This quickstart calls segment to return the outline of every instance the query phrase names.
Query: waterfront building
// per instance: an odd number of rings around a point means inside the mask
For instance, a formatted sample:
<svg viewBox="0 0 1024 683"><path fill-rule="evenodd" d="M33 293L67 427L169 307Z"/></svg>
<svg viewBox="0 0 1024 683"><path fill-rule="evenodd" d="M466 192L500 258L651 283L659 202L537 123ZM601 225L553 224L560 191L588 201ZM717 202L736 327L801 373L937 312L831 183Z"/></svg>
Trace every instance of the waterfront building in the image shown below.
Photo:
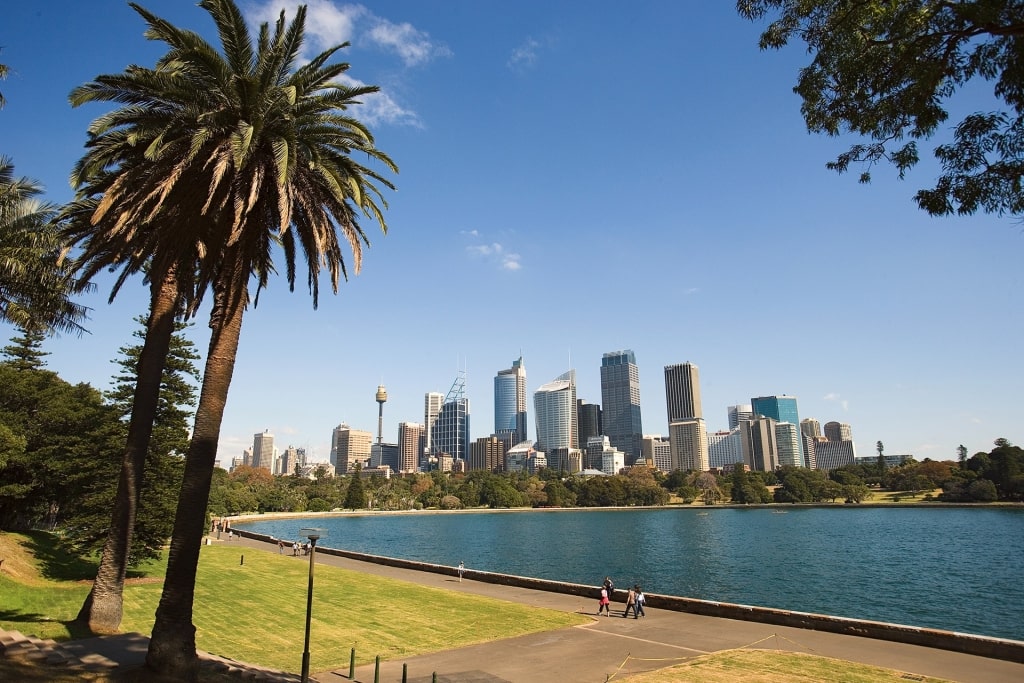
<svg viewBox="0 0 1024 683"><path fill-rule="evenodd" d="M434 454L432 450L434 441L434 432L439 414L445 398L444 394L437 392L429 392L425 394L424 407L424 447L423 458Z"/></svg>
<svg viewBox="0 0 1024 683"><path fill-rule="evenodd" d="M752 420L740 422L741 438L743 450L744 461L749 469L760 471L775 471L779 465L776 449L777 445L775 427L777 421L769 417L756 417Z"/></svg>
<svg viewBox="0 0 1024 683"><path fill-rule="evenodd" d="M665 473L671 472L671 442L669 437L660 435L645 435L641 441L641 446L642 458L648 466L655 468Z"/></svg>
<svg viewBox="0 0 1024 683"><path fill-rule="evenodd" d="M739 426L735 428L707 434L708 444L708 459L710 468L724 470L744 461L741 433Z"/></svg>
<svg viewBox="0 0 1024 683"><path fill-rule="evenodd" d="M264 469L272 473L275 472L274 468L276 455L274 444L274 436L267 429L262 433L255 433L252 451L252 467L259 469Z"/></svg>
<svg viewBox="0 0 1024 683"><path fill-rule="evenodd" d="M578 442L582 447L587 444L590 437L599 436L603 434L602 419L602 410L600 405L596 404L591 404L582 399L577 399L577 408Z"/></svg>
<svg viewBox="0 0 1024 683"><path fill-rule="evenodd" d="M424 446L424 429L422 424L411 422L401 422L399 426L398 444L399 454L399 461L398 472L403 473L416 472L420 467Z"/></svg>
<svg viewBox="0 0 1024 683"><path fill-rule="evenodd" d="M684 420L679 420L669 423L669 435L671 451L671 464L672 470L678 469L684 471L708 471L709 467L706 426L702 418L691 418Z"/></svg>
<svg viewBox="0 0 1024 683"><path fill-rule="evenodd" d="M699 377L699 368L695 365L688 362L680 364L665 366L664 370L667 414L669 424L696 418L702 418L702 410Z"/></svg>
<svg viewBox="0 0 1024 683"><path fill-rule="evenodd" d="M553 470L573 474L580 472L583 468L583 460L584 454L581 449L560 447L545 452L548 467Z"/></svg>
<svg viewBox="0 0 1024 683"><path fill-rule="evenodd" d="M640 442L643 433L642 426L638 367L633 350L623 350L603 354L600 372L602 399L602 419L603 435L608 436L612 446L625 453L630 465L641 456Z"/></svg>
<svg viewBox="0 0 1024 683"><path fill-rule="evenodd" d="M346 475L353 472L357 463L365 467L370 457L373 437L370 432L351 428L347 423L342 423L332 431L332 462L338 475Z"/></svg>
<svg viewBox="0 0 1024 683"><path fill-rule="evenodd" d="M527 439L527 423L526 374L522 357L513 362L511 368L499 371L494 379L494 434L499 436L504 433L511 433L511 444L517 444Z"/></svg>
<svg viewBox="0 0 1024 683"><path fill-rule="evenodd" d="M296 471L296 467L304 463L304 449L299 448L289 445L281 455L278 461L279 465L277 473L283 475L293 475Z"/></svg>
<svg viewBox="0 0 1024 683"><path fill-rule="evenodd" d="M452 467L458 470L462 468L469 454L470 440L470 406L469 399L465 397L465 373L460 371L446 397L435 422L435 427L431 434L433 441L430 447L432 454L448 454L453 460Z"/></svg>
<svg viewBox="0 0 1024 683"><path fill-rule="evenodd" d="M745 421L750 421L753 417L753 410L751 404L737 404L739 405L728 406L727 410L728 414L728 425L730 430L735 429L739 427L740 422Z"/></svg>
<svg viewBox="0 0 1024 683"><path fill-rule="evenodd" d="M471 445L469 460L467 464L467 470L484 470L492 472L499 472L503 470L507 448L505 441L496 436L478 437Z"/></svg>
<svg viewBox="0 0 1024 683"><path fill-rule="evenodd" d="M577 448L576 387L575 370L570 370L537 389L534 395L537 438L537 448L549 454L557 448Z"/></svg>
<svg viewBox="0 0 1024 683"><path fill-rule="evenodd" d="M593 470L599 470L611 476L618 473L625 468L625 455L611 444L609 437L603 436L590 437L587 444L585 461L579 471L584 469Z"/></svg>

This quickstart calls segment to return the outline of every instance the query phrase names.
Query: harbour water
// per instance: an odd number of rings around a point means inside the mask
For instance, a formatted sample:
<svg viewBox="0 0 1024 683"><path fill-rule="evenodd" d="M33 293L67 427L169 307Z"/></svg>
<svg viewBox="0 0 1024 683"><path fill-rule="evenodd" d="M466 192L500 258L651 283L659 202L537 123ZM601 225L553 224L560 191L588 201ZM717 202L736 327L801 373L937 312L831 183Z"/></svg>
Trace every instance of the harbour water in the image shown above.
<svg viewBox="0 0 1024 683"><path fill-rule="evenodd" d="M314 525L328 530L319 545L453 566L464 560L467 568L595 585L610 575L620 588L639 582L647 592L842 616L1024 640L1024 509L984 508L834 507L636 509L386 514L318 517ZM273 518L239 526L280 538L296 539L308 520Z"/></svg>

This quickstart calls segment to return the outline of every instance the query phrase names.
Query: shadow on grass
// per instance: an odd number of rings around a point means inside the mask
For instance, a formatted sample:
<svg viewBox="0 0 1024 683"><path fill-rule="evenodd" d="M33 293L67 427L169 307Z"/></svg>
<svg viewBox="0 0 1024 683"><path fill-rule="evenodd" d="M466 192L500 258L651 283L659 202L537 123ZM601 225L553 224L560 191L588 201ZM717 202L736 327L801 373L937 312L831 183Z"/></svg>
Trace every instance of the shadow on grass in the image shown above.
<svg viewBox="0 0 1024 683"><path fill-rule="evenodd" d="M26 547L36 558L42 578L55 581L92 581L96 576L99 564L97 557L85 558L68 551L57 535L44 531L29 531L24 533L30 540ZM137 578L146 576L146 572L140 569L128 568L125 578Z"/></svg>
<svg viewBox="0 0 1024 683"><path fill-rule="evenodd" d="M45 615L31 612L22 612L15 610L0 610L0 622L5 622L9 624L27 624L26 628L18 627L14 630L24 631L32 635L36 635L36 626L41 623L61 624L67 635L53 634L47 637L53 637L57 640L63 640L68 639L72 640L88 638L98 635L89 628L87 624L75 621L68 621L52 620Z"/></svg>

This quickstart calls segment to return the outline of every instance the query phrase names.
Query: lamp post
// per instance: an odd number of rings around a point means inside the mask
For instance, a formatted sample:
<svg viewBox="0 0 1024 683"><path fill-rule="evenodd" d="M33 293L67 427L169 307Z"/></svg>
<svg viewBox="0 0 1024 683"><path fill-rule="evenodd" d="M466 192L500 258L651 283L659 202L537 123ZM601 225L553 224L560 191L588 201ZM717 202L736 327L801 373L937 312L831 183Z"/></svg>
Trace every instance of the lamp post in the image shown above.
<svg viewBox="0 0 1024 683"><path fill-rule="evenodd" d="M309 566L307 600L304 649L302 661L301 676L302 683L309 683L309 670L310 654L309 650L314 573L314 563L316 543L318 539L327 535L326 529L316 528L304 528L300 530L300 535L310 540Z"/></svg>

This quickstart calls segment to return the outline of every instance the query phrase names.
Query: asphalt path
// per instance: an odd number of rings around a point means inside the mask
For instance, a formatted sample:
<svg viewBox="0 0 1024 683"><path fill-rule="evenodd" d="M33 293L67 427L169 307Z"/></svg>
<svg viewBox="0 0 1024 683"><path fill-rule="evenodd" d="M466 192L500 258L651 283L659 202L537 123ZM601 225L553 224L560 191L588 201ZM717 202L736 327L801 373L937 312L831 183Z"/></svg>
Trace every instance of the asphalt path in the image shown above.
<svg viewBox="0 0 1024 683"><path fill-rule="evenodd" d="M585 625L494 641L382 663L377 673L373 664L356 667L354 680L348 677L348 668L312 673L310 679L322 683L352 681L388 683L403 681L403 664L406 683L434 683L462 683L604 683L636 673L662 668L710 653L739 648L754 648L804 653L879 666L914 675L925 675L963 683L1019 683L1024 680L1024 664L881 640L648 608L644 619L622 618L622 603L613 603L612 617L597 616L597 599L474 581L441 574L398 568L318 553L315 562L448 590L487 596L528 605L590 615L593 619ZM278 552L275 545L236 536L231 542L224 536L218 542L265 552ZM295 561L309 561L302 556Z"/></svg>

